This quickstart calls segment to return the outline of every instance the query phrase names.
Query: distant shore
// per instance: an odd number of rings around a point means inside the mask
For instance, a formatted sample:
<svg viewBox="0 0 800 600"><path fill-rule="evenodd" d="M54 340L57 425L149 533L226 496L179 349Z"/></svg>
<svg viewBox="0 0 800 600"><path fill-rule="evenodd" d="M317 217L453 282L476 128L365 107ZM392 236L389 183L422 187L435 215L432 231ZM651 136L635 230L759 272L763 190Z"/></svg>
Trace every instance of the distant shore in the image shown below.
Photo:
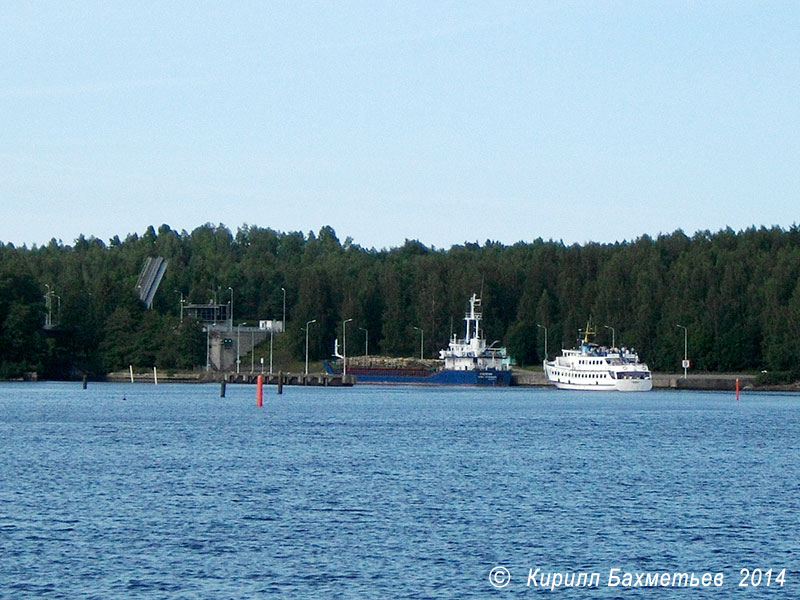
<svg viewBox="0 0 800 600"><path fill-rule="evenodd" d="M653 389L735 391L738 378L740 391L749 391L800 392L800 382L780 385L757 385L757 375L749 374L721 373L707 373L689 374L685 379L682 374L655 372L653 376ZM254 383L260 372L226 372L197 370L193 371L157 371L158 383ZM542 370L529 370L514 368L512 378L512 386L523 387L550 387ZM107 382L131 382L130 371L119 371L107 374L103 380ZM154 371L141 371L133 373L133 381L139 383L154 383ZM303 378L300 372L283 371L284 382L297 384ZM7 381L38 381L34 373L30 377ZM309 380L322 377L323 373L309 372ZM277 370L271 377L265 373L265 383L270 383L278 374Z"/></svg>
<svg viewBox="0 0 800 600"><path fill-rule="evenodd" d="M682 374L670 373L653 373L653 385L654 389L735 391L737 378L742 391L752 390L767 391L800 392L800 383L782 385L756 386L756 376L752 374L716 374L710 373L690 374L684 379ZM216 383L224 381L228 383L251 383L259 373L234 373L195 371L158 373L158 382L171 383ZM512 385L523 387L548 387L543 371L535 370L513 369ZM108 374L105 381L130 382L130 372L123 371ZM153 372L134 373L134 382L153 382Z"/></svg>

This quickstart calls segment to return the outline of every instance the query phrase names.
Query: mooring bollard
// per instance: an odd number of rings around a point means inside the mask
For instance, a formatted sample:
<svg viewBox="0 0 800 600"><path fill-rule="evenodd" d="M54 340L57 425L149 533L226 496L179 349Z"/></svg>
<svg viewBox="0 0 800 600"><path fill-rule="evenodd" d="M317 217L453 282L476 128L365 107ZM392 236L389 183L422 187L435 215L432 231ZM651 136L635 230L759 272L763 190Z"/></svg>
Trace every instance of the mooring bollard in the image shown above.
<svg viewBox="0 0 800 600"><path fill-rule="evenodd" d="M264 381L263 375L258 375L257 378L256 401L257 407L262 407L263 403L263 379Z"/></svg>
<svg viewBox="0 0 800 600"><path fill-rule="evenodd" d="M278 375L277 386L277 392L279 395L283 393L283 372L279 371Z"/></svg>
<svg viewBox="0 0 800 600"><path fill-rule="evenodd" d="M225 398L226 388L226 383L223 379L223 381L221 381L220 390L220 396L221 398Z"/></svg>
<svg viewBox="0 0 800 600"><path fill-rule="evenodd" d="M87 389L87 376L85 375L83 376L82 385L82 389Z"/></svg>

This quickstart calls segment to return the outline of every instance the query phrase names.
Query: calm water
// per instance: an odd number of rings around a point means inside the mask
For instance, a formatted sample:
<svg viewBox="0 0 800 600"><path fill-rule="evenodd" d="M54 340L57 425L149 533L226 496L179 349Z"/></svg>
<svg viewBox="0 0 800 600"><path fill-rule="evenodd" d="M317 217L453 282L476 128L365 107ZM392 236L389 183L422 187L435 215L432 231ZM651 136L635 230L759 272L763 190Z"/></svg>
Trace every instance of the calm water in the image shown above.
<svg viewBox="0 0 800 600"><path fill-rule="evenodd" d="M0 598L464 598L557 596L562 598L709 597L800 598L800 395L744 394L738 404L730 393L656 392L640 395L592 394L523 389L490 390L359 387L343 390L288 387L282 396L265 387L265 407L255 408L253 386L227 386L227 398L220 399L218 385L91 384L85 392L78 384L0 384ZM716 590L608 588L611 568L627 572L724 572L724 586ZM545 573L599 572L600 587L549 591L526 586L530 568ZM738 589L741 568L785 570L785 586ZM488 576L499 565L512 573L508 587L494 590Z"/></svg>

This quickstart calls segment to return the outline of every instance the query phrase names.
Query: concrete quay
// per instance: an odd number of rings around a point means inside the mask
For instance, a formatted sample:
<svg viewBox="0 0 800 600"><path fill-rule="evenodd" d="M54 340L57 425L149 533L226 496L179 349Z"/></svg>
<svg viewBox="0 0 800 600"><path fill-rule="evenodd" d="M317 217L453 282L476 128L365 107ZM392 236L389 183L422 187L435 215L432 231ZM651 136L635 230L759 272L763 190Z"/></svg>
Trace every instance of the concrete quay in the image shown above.
<svg viewBox="0 0 800 600"><path fill-rule="evenodd" d="M156 373L158 383L208 383L255 384L259 375L263 376L265 385L313 386L334 387L348 387L354 385L356 379L350 375L344 377L340 374L334 375L323 373L311 373L307 375L302 373L246 373L203 371L179 372L160 372ZM131 382L131 377L129 371L110 372L104 380L112 382ZM155 383L154 372L134 372L133 381L139 383Z"/></svg>
<svg viewBox="0 0 800 600"><path fill-rule="evenodd" d="M754 389L756 377L750 374L690 374L685 380L681 374L653 373L653 389L717 390L724 391L735 391L737 377L739 380L740 389ZM514 369L512 375L512 385L519 386L553 386L546 379L543 371L532 371L520 369Z"/></svg>
<svg viewBox="0 0 800 600"><path fill-rule="evenodd" d="M336 387L348 387L355 384L355 377L350 375L344 376L340 374L314 373L305 374L301 373L285 373L263 373L264 385L288 385ZM226 373L223 377L215 380L234 384L238 383L255 384L259 374L249 373Z"/></svg>

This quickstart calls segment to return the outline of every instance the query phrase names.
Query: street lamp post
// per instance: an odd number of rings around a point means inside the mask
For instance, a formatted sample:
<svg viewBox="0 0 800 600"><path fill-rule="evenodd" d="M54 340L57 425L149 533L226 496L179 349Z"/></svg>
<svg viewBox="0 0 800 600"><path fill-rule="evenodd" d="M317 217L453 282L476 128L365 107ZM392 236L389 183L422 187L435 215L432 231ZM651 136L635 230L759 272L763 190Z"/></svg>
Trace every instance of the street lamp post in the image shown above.
<svg viewBox="0 0 800 600"><path fill-rule="evenodd" d="M232 330L233 324L234 302L234 293L233 288L229 286L227 289L230 290L230 313L229 317L230 323L230 330Z"/></svg>
<svg viewBox="0 0 800 600"><path fill-rule="evenodd" d="M242 322L237 327L237 347L236 356L237 354L236 363L236 373L239 374L240 370L240 335Z"/></svg>
<svg viewBox="0 0 800 600"><path fill-rule="evenodd" d="M543 329L544 331L545 336L544 353L544 360L547 360L548 354L548 329L547 327L537 323L537 327Z"/></svg>
<svg viewBox="0 0 800 600"><path fill-rule="evenodd" d="M251 374L254 373L254 330L255 329L251 328L251 351L250 349L251 355Z"/></svg>
<svg viewBox="0 0 800 600"><path fill-rule="evenodd" d="M274 327L270 327L270 344L269 367L269 374L272 375L273 371L273 343Z"/></svg>
<svg viewBox="0 0 800 600"><path fill-rule="evenodd" d="M206 323L207 341L207 359L206 370L210 372L211 366L211 361L210 352L211 348L210 339L210 334L212 326L211 324ZM213 324L214 328L216 325L216 321Z"/></svg>
<svg viewBox="0 0 800 600"><path fill-rule="evenodd" d="M281 288L283 295L283 310L282 331L285 332L286 330L286 291L284 287Z"/></svg>
<svg viewBox="0 0 800 600"><path fill-rule="evenodd" d="M682 328L684 331L684 357L682 365L684 370L684 379L687 379L687 372L689 364L688 357L688 328L682 325L675 325L679 328Z"/></svg>
<svg viewBox="0 0 800 600"><path fill-rule="evenodd" d="M605 325L604 324L604 328L609 329L612 331L612 348L616 348L615 339L615 328L611 326Z"/></svg>
<svg viewBox="0 0 800 600"><path fill-rule="evenodd" d="M52 308L51 293L51 289L49 284L46 283L44 284L47 289L47 293L45 297L46 299L46 305L47 311L45 327L50 329L52 322Z"/></svg>
<svg viewBox="0 0 800 600"><path fill-rule="evenodd" d="M361 330L365 332L365 356L368 356L368 330L365 328L358 328Z"/></svg>
<svg viewBox="0 0 800 600"><path fill-rule="evenodd" d="M309 325L316 322L316 319L314 319L306 322L305 333L305 375L308 375L308 337Z"/></svg>
<svg viewBox="0 0 800 600"><path fill-rule="evenodd" d="M343 363L343 381L346 376L346 324L354 319L350 318L343 321L343 349L342 353Z"/></svg>
<svg viewBox="0 0 800 600"><path fill-rule="evenodd" d="M414 325L414 329L419 331L420 333L420 360L424 359L423 358L424 342L424 333L423 329L415 326Z"/></svg>
<svg viewBox="0 0 800 600"><path fill-rule="evenodd" d="M180 321L182 324L183 320L183 316L184 300L183 292L178 290L174 290L175 293L179 293L180 295Z"/></svg>

